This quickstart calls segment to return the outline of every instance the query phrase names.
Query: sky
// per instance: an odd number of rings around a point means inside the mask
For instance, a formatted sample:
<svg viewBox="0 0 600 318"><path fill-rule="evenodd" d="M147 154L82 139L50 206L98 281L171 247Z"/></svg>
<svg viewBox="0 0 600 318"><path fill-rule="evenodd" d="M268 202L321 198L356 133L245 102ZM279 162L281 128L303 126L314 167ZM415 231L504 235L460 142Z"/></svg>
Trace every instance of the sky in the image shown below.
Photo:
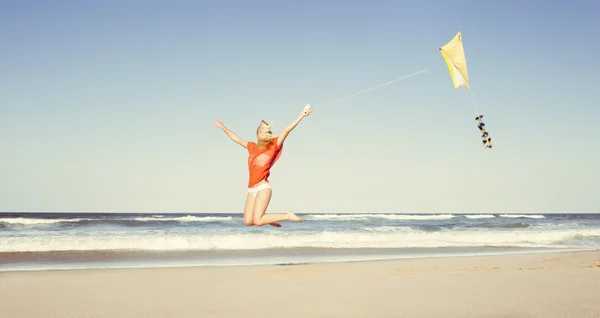
<svg viewBox="0 0 600 318"><path fill-rule="evenodd" d="M600 28L600 1L261 1L2 1L0 10L0 212L242 212L247 192L247 152L212 124L217 119L246 140L255 140L255 130L261 119L273 121L276 135L297 117L306 103L316 109L287 137L281 158L270 171L273 194L268 212L449 213L600 212L600 147L600 91L597 32ZM463 38L472 93L465 89L454 90L446 65L438 49L461 31ZM430 71L320 108L323 104L425 68ZM474 118L481 112L495 147L484 150Z"/></svg>

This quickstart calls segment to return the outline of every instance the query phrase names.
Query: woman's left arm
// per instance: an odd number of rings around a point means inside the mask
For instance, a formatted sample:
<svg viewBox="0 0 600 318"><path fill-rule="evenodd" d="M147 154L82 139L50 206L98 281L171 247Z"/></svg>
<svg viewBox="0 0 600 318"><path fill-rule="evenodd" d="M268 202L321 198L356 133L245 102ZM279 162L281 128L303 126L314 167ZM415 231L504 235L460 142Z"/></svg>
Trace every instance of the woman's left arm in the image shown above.
<svg viewBox="0 0 600 318"><path fill-rule="evenodd" d="M301 114L288 126L286 127L282 133L278 136L277 141L277 145L278 147L282 145L284 141L291 132L300 122L303 118L309 115L312 111L312 109L310 105L306 105L303 109Z"/></svg>

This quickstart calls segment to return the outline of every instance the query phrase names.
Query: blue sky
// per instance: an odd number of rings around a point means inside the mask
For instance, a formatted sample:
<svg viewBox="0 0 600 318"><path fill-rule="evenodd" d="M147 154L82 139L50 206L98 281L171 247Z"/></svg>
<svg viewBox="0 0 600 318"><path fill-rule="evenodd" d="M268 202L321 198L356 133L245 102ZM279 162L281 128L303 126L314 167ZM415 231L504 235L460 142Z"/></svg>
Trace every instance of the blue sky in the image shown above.
<svg viewBox="0 0 600 318"><path fill-rule="evenodd" d="M298 126L285 143L283 156L272 171L273 196L269 212L438 212L600 212L599 126L600 110L598 40L600 4L596 1L250 1L1 1L0 6L0 142L0 211L212 212L243 212L247 180L246 150L233 143L211 123L217 118L246 140L253 140L260 119L272 120L278 133L296 117L305 104L318 105L426 68L436 75L422 74L316 110ZM473 95L495 143L493 150L484 150L474 119L476 114L467 90L454 90L439 48L458 32L462 32Z"/></svg>

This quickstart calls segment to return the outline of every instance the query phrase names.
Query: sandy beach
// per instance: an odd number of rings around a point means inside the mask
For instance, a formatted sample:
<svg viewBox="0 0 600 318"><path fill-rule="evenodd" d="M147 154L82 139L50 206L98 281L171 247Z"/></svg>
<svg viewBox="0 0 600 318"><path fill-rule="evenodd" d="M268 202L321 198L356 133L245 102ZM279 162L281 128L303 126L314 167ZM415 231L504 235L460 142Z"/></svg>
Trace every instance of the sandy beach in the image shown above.
<svg viewBox="0 0 600 318"><path fill-rule="evenodd" d="M491 256L411 259L384 261L272 266L83 270L20 272L0 272L0 293L2 317L466 317L600 317L600 251Z"/></svg>

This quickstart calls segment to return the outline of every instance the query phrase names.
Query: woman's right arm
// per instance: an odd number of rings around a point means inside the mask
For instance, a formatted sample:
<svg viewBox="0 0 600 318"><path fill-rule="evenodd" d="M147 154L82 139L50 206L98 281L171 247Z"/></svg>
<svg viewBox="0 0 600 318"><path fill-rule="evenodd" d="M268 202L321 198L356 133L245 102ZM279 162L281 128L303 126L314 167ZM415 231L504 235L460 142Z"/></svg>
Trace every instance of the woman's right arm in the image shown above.
<svg viewBox="0 0 600 318"><path fill-rule="evenodd" d="M222 122L217 120L214 124L217 127L222 129L227 135L229 137L235 142L241 146L245 148L247 148L247 144L248 142L239 137L239 136L232 131L230 130L222 124Z"/></svg>

